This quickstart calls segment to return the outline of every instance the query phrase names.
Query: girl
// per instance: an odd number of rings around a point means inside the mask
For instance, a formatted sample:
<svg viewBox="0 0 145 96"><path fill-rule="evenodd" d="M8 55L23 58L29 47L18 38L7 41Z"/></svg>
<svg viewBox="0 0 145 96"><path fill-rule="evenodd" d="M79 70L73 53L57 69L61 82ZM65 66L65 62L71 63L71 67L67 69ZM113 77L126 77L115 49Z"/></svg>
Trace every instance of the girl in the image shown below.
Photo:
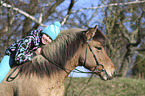
<svg viewBox="0 0 145 96"><path fill-rule="evenodd" d="M17 64L22 64L29 61L33 59L33 57L39 54L41 54L41 50L40 46L46 44L48 44L52 42L52 40L54 40L60 32L61 24L57 21L55 22L51 25L48 26L42 30L41 29L37 30L34 30L29 33L28 36L20 40L18 40L13 44L6 49L5 55L2 60L0 64L0 83L1 83L11 68L10 66L14 63Z"/></svg>

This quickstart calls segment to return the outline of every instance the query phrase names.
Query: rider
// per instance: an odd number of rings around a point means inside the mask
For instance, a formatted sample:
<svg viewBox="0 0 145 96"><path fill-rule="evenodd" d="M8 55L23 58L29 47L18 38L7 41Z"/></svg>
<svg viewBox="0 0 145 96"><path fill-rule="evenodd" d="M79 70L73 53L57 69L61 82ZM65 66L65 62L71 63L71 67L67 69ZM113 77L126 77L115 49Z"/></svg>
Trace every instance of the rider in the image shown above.
<svg viewBox="0 0 145 96"><path fill-rule="evenodd" d="M29 61L33 59L33 57L39 54L41 54L41 49L40 47L45 44L48 44L52 42L52 40L54 40L60 32L61 24L57 21L56 21L51 25L50 25L43 29L35 30L34 30L27 34L29 35L24 38L19 40L18 40L13 44L6 49L5 55L2 60L0 64L0 83L1 83L11 68L10 66L15 63L15 64L20 65L18 64L22 64Z"/></svg>

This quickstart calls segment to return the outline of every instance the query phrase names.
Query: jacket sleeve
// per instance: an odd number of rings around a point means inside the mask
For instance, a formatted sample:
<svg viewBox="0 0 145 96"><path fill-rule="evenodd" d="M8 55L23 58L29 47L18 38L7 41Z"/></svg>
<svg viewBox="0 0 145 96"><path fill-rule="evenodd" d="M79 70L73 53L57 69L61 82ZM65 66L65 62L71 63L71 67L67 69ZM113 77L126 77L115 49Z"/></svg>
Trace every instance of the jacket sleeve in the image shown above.
<svg viewBox="0 0 145 96"><path fill-rule="evenodd" d="M16 42L12 44L6 49L5 54L11 56L13 59L15 56L15 54L17 47L21 40L17 40Z"/></svg>
<svg viewBox="0 0 145 96"><path fill-rule="evenodd" d="M32 36L28 36L30 37L27 37L22 40L23 42L22 41L20 45L19 45L15 55L15 61L17 64L21 64L26 62L32 60L33 56L34 58L35 53L33 51L34 44L32 43L34 43L33 40L36 39Z"/></svg>
<svg viewBox="0 0 145 96"><path fill-rule="evenodd" d="M26 62L32 60L33 58L36 54L34 51L38 48L39 48L40 42L40 34L41 30L33 30L35 31L31 31L28 35L28 36L22 39L18 40L13 44L7 48L5 54L11 56L16 60L14 61L18 64L21 64Z"/></svg>
<svg viewBox="0 0 145 96"><path fill-rule="evenodd" d="M28 32L28 36L22 40L22 42L19 46L18 50L16 51L15 60L17 64L21 64L27 62L27 61L31 61L32 60L35 55L36 57L36 53L33 51L36 51L40 46L40 35L41 29L39 30L34 30L29 33Z"/></svg>

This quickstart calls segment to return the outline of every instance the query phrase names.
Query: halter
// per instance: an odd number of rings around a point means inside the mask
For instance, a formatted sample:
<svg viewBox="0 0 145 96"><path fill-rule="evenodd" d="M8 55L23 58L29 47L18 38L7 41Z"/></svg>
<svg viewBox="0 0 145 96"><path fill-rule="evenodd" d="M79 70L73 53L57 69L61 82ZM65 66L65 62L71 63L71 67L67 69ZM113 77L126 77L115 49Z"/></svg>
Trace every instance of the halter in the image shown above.
<svg viewBox="0 0 145 96"><path fill-rule="evenodd" d="M104 65L100 64L99 63L91 47L89 43L92 39L93 41L93 36L91 39L87 40L87 44L85 56L84 67L86 63L87 56L88 46L89 48L92 53L97 65L93 71L95 71L95 69L100 73L101 72L105 72L105 73L108 79L109 77L109 76L105 69L104 70ZM98 66L102 66L102 70L98 70L97 68Z"/></svg>

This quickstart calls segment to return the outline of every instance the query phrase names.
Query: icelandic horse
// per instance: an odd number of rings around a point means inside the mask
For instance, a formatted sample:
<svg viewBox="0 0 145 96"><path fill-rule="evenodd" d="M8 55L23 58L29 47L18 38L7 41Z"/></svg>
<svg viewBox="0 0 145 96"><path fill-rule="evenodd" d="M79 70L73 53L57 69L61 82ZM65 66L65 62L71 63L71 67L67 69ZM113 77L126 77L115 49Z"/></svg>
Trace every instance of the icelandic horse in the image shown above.
<svg viewBox="0 0 145 96"><path fill-rule="evenodd" d="M14 81L8 82L7 83L6 78L5 78L0 85L0 96L63 96L64 94L64 82L65 80L68 76L71 71L75 69L75 67L79 66L83 66L101 77L101 79L106 80L112 79L114 76L115 68L111 60L106 53L102 45L102 43L106 38L106 36L95 26L94 28L90 28L86 30L84 29L69 29L64 31L60 33L53 43L46 45L45 44L42 48L42 54L37 56L33 58L33 60L24 64L20 65L13 75L17 73L19 73L18 77L13 80ZM10 70L10 71L6 77L12 72L16 66Z"/></svg>

